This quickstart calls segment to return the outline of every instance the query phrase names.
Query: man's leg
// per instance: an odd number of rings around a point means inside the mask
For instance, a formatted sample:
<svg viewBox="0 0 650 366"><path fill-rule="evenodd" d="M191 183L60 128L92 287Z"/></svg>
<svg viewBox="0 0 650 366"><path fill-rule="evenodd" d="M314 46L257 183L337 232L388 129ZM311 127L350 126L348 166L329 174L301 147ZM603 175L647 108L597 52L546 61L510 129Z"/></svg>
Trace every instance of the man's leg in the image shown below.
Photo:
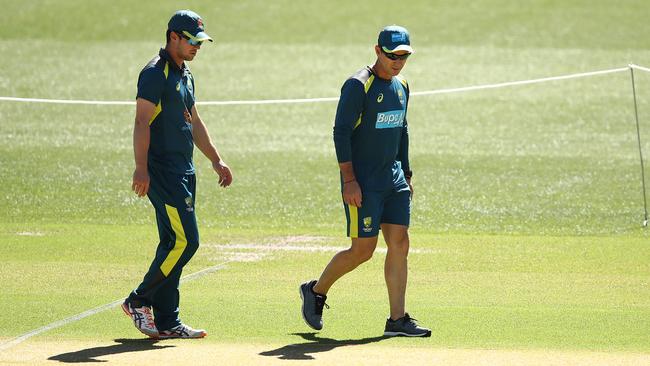
<svg viewBox="0 0 650 366"><path fill-rule="evenodd" d="M361 264L371 258L376 247L378 236L367 238L352 238L352 243L350 248L339 252L333 257L322 273L317 283L313 286L313 291L319 294L326 295L332 285L340 278L347 273L353 270Z"/></svg>
<svg viewBox="0 0 650 366"><path fill-rule="evenodd" d="M339 252L331 259L318 280L314 280L303 283L300 287L300 293L302 300L302 316L306 323L314 329L318 330L322 329L322 310L325 305L326 295L332 285L341 277L372 257L377 244L379 228L380 196L367 191L364 195L363 206L358 208L344 204L346 215L348 236L352 238L350 248Z"/></svg>
<svg viewBox="0 0 650 366"><path fill-rule="evenodd" d="M194 209L195 176L181 176L150 169L151 183L148 195L152 204L156 210L158 227L161 241L157 249L155 257L141 284L129 296L123 305L123 309L128 310L138 328L146 334L151 335L148 329L138 325L139 318L145 317L147 325L154 320L151 311L151 307L155 316L155 323L156 333L180 325L178 317L178 285L182 268L189 261L196 251L199 245L199 238ZM143 314L139 315L133 312L138 309L142 309Z"/></svg>
<svg viewBox="0 0 650 366"><path fill-rule="evenodd" d="M384 271L386 284L388 291L390 306L390 318L395 319L402 318L405 314L405 299L408 271L407 259L409 248L408 226L389 224L382 224L381 227L383 235L387 245L387 252Z"/></svg>

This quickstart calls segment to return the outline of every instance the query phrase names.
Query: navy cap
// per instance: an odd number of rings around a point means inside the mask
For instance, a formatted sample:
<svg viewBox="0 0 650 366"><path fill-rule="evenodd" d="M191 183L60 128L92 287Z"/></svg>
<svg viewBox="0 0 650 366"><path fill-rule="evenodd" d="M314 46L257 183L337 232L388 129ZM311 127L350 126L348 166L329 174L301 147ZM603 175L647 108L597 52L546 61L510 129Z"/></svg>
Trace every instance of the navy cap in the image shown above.
<svg viewBox="0 0 650 366"><path fill-rule="evenodd" d="M180 10L173 14L173 15L169 21L168 26L168 30L177 31L184 34L194 41L204 41L208 40L212 42L212 38L208 34L204 32L204 25L202 20L198 14L190 10Z"/></svg>
<svg viewBox="0 0 650 366"><path fill-rule="evenodd" d="M378 37L378 45L382 48L384 52L391 53L402 50L411 53L415 52L410 45L410 39L408 30L403 27L394 25L384 27Z"/></svg>

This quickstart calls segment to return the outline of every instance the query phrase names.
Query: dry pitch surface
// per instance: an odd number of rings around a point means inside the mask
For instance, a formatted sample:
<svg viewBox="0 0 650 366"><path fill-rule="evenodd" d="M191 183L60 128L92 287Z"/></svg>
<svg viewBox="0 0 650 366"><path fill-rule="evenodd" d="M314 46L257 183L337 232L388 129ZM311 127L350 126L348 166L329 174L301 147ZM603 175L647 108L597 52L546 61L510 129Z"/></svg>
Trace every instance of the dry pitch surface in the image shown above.
<svg viewBox="0 0 650 366"><path fill-rule="evenodd" d="M199 340L170 340L160 341L119 339L109 343L37 341L23 343L0 353L0 365L52 365L64 363L87 364L103 363L113 365L181 364L186 365L284 365L293 364L326 365L385 365L389 364L404 365L463 365L472 366L491 365L551 366L558 365L613 366L620 365L650 365L650 354L527 350L491 350L408 348L374 345L355 345L353 341L329 344L325 343L307 342L289 345L273 344L214 344Z"/></svg>

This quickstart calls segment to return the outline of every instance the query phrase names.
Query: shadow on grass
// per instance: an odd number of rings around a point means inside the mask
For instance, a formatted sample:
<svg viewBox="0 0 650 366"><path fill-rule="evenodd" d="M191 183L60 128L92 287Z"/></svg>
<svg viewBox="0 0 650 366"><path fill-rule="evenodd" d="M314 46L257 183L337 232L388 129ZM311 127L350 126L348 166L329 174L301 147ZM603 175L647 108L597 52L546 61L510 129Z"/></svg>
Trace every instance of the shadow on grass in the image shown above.
<svg viewBox="0 0 650 366"><path fill-rule="evenodd" d="M330 351L336 348L345 346L362 345L381 341L391 337L381 336L358 339L339 340L328 338L317 337L313 331L309 333L292 333L292 335L297 335L310 342L290 344L277 349L259 353L263 356L275 356L280 359L289 360L311 360L315 358L311 354L326 352Z"/></svg>
<svg viewBox="0 0 650 366"><path fill-rule="evenodd" d="M95 359L98 357L107 355L162 349L176 346L170 345L164 345L166 346L156 345L159 340L151 339L115 339L116 344L108 346L97 347L89 348L77 351L65 353L49 357L48 360L52 360L67 363L96 362L106 362L108 361Z"/></svg>

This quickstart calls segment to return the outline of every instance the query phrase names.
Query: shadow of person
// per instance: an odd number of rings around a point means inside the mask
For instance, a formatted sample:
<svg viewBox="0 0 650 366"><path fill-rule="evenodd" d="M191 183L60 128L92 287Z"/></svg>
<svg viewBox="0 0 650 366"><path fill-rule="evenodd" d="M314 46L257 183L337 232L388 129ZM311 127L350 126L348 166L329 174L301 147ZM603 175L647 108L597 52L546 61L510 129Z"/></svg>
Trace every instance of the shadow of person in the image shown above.
<svg viewBox="0 0 650 366"><path fill-rule="evenodd" d="M116 344L108 346L97 347L89 348L77 351L65 353L49 357L48 360L52 360L67 363L96 362L106 362L108 361L95 359L98 357L107 355L151 350L162 349L176 346L170 345L155 345L159 340L151 339L115 339Z"/></svg>
<svg viewBox="0 0 650 366"><path fill-rule="evenodd" d="M289 360L311 360L315 358L310 354L327 352L339 347L345 346L369 344L390 338L386 336L380 336L358 339L337 340L335 339L317 337L313 331L309 333L292 333L292 335L297 335L310 342L292 344L276 349L259 353L261 356L276 356L280 359Z"/></svg>

